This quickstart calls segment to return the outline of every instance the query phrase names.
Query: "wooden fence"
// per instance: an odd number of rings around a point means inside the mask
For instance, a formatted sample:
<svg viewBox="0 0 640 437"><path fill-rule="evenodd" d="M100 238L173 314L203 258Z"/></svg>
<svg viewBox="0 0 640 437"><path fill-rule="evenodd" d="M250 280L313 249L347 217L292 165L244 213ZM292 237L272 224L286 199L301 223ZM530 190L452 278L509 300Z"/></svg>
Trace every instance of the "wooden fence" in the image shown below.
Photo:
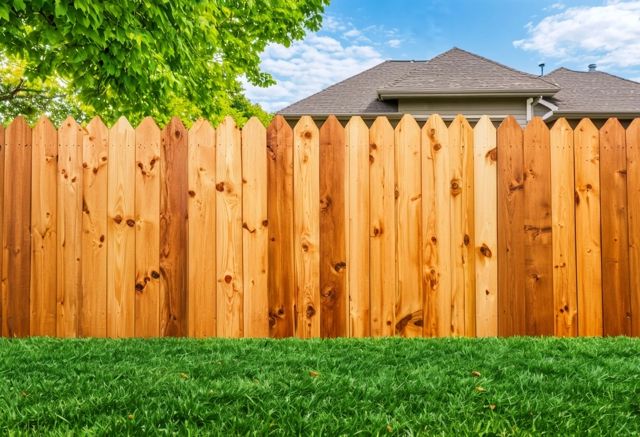
<svg viewBox="0 0 640 437"><path fill-rule="evenodd" d="M599 129L587 118L574 127L561 118L550 128L538 117L523 129L510 117L496 128L486 116L473 127L460 115L448 127L439 116L431 116L422 127L410 116L404 116L394 128L385 117L369 125L356 116L344 126L333 116L318 127L310 117L302 117L293 129L279 116L266 128L253 118L240 131L229 117L215 129L206 121L198 121L188 130L175 118L162 130L148 117L135 130L123 117L110 130L97 118L84 128L68 118L58 130L44 117L32 128L20 117L0 132L0 208L2 251L1 334L8 337L29 335L117 337L148 336L300 337L557 335L561 336L640 335L640 118L626 128L612 118Z"/></svg>

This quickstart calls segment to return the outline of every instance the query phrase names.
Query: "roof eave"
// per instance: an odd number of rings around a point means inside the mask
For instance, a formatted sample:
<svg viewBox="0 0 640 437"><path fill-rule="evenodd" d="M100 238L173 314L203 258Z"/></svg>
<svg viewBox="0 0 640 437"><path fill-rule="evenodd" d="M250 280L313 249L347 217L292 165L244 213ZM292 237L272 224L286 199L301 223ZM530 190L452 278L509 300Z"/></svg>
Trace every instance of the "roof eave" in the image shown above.
<svg viewBox="0 0 640 437"><path fill-rule="evenodd" d="M409 98L432 97L521 97L544 96L552 96L557 93L560 89L545 89L529 90L529 89L513 91L514 90L464 90L452 92L453 91L429 91L429 92L410 90L389 90L379 89L377 91L378 97L382 100L388 99Z"/></svg>
<svg viewBox="0 0 640 437"><path fill-rule="evenodd" d="M572 117L591 118L601 118L624 117L640 117L640 110L634 111L574 111L566 110L568 111L559 110L553 113L554 117L564 117L568 116Z"/></svg>

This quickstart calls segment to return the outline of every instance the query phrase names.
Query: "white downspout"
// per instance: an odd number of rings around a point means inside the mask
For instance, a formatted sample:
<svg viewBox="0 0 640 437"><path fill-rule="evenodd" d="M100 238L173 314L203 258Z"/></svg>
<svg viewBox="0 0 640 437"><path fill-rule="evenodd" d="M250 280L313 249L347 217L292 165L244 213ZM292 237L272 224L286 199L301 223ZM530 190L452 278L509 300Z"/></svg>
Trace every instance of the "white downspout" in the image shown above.
<svg viewBox="0 0 640 437"><path fill-rule="evenodd" d="M533 103L534 99L530 97L526 101L526 118L527 124L533 117Z"/></svg>
<svg viewBox="0 0 640 437"><path fill-rule="evenodd" d="M541 104L549 109L549 111L542 116L542 120L546 120L552 116L558 109L558 107L550 102L546 101L541 95L536 101L537 104Z"/></svg>

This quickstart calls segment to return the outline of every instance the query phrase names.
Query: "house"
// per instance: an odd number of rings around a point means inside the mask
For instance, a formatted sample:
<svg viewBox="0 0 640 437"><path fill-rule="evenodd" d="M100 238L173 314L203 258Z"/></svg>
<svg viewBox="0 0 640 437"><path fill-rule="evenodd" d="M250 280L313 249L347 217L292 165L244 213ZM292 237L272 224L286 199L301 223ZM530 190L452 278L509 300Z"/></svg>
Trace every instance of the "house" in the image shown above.
<svg viewBox="0 0 640 437"><path fill-rule="evenodd" d="M613 116L624 120L640 116L640 83L598 71L593 64L589 66L589 71L583 72L560 68L542 76L522 72L461 49L454 48L426 61L387 61L292 104L278 112L290 120L304 115L311 115L321 120L331 113L343 119L357 114L371 120L381 114L393 119L408 113L421 120L436 112L446 120L462 114L472 121L485 114L498 121L511 114L523 125L535 115L549 121L562 117L575 120L585 116L600 121Z"/></svg>

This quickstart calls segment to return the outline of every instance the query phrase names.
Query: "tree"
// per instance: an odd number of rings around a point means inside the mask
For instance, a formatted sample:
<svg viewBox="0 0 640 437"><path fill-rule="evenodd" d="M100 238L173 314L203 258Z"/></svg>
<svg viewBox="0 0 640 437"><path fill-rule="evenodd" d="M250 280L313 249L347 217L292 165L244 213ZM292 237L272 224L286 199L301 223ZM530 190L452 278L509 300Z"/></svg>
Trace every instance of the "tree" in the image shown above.
<svg viewBox="0 0 640 437"><path fill-rule="evenodd" d="M239 79L243 76L254 85L267 86L275 82L271 76L260 69L260 54L269 43L289 44L305 35L306 31L320 29L323 10L330 0L9 0L0 4L0 49L8 63L19 62L20 77L11 83L3 81L0 96L27 95L23 88L14 93L15 87L40 86L50 102L55 102L56 93L61 93L57 101L85 113L96 112L109 121L123 114L133 121L150 114L162 122L174 114L192 118L201 116L216 120L222 113L261 112L244 97Z"/></svg>

